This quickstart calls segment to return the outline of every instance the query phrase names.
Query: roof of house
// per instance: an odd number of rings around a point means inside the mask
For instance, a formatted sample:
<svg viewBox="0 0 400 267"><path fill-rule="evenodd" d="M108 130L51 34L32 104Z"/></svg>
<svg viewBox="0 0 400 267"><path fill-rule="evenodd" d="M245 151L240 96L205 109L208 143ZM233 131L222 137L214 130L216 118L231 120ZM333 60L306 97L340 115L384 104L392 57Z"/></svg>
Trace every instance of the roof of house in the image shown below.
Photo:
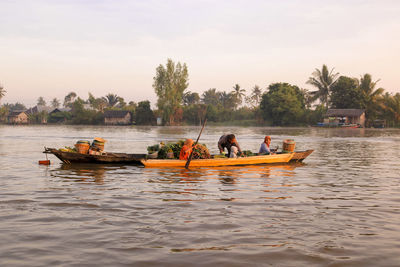
<svg viewBox="0 0 400 267"><path fill-rule="evenodd" d="M57 108L53 109L50 113L63 112L67 112L71 111L71 108L67 107L68 108Z"/></svg>
<svg viewBox="0 0 400 267"><path fill-rule="evenodd" d="M31 108L29 108L26 112L26 113L31 114L39 113L44 111L45 112L50 113L54 108L48 106L40 105L36 105L35 107Z"/></svg>
<svg viewBox="0 0 400 267"><path fill-rule="evenodd" d="M128 114L130 114L130 112L125 110L107 110L105 111L104 112L104 117L107 118L123 118Z"/></svg>
<svg viewBox="0 0 400 267"><path fill-rule="evenodd" d="M365 111L366 110L361 109L328 109L328 110L325 115L325 117L333 117L337 116L346 117L358 117L362 115Z"/></svg>
<svg viewBox="0 0 400 267"><path fill-rule="evenodd" d="M20 114L24 113L27 114L23 111L13 111L9 113L8 116L9 117L15 117L20 115Z"/></svg>

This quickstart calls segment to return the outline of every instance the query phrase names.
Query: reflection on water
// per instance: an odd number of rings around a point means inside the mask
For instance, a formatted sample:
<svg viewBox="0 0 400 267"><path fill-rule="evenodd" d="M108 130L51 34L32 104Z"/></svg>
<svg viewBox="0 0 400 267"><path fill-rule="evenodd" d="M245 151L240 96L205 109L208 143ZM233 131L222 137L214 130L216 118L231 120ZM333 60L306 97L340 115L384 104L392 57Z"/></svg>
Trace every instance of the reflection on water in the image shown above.
<svg viewBox="0 0 400 267"><path fill-rule="evenodd" d="M216 141L222 133L235 132L243 149L257 150L265 134L272 135L272 146L281 145L284 139L294 138L297 150L312 149L316 150L302 164L201 168L143 168L135 166L63 164L51 155L52 166L39 166L36 161L43 158L43 146L60 147L73 144L76 140L100 136L108 140L106 150L118 152L143 153L148 145L164 140L177 140L187 137L197 138L199 127L96 127L88 126L20 127L0 126L0 167L2 171L0 179L0 266L83 266L95 263L102 266L177 266L206 265L245 266L249 265L298 266L397 266L400 261L397 245L400 236L399 187L400 129L353 129L206 127L201 139L213 153L217 153Z"/></svg>
<svg viewBox="0 0 400 267"><path fill-rule="evenodd" d="M290 177L295 175L294 170L298 167L304 166L306 163L294 163L292 164L257 165L249 166L234 166L212 167L190 168L191 169L179 168L143 168L142 172L146 176L154 176L151 174L158 173L157 178L153 178L148 182L177 183L183 182L192 183L202 182L208 179L212 179L216 177L222 179L226 178L225 181L234 181L241 178L255 177L268 178L272 175L275 176L285 176Z"/></svg>
<svg viewBox="0 0 400 267"><path fill-rule="evenodd" d="M93 182L101 184L104 182L104 176L106 172L109 167L103 165L87 164L68 164L62 163L59 168L52 170L51 174L52 176L64 179L72 179L78 181Z"/></svg>

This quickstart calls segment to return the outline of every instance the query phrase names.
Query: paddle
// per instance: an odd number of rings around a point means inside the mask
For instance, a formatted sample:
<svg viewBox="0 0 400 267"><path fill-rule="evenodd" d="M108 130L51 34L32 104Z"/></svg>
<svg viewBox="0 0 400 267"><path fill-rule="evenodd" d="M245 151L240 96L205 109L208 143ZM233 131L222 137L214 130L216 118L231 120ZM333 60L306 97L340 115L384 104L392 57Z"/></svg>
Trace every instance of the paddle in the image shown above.
<svg viewBox="0 0 400 267"><path fill-rule="evenodd" d="M197 144L204 128L207 120L207 118L205 118L205 119L202 126L201 130L198 137L196 141L192 147L192 150L185 165L185 168L188 169L190 163L193 155L193 150L194 148Z"/></svg>

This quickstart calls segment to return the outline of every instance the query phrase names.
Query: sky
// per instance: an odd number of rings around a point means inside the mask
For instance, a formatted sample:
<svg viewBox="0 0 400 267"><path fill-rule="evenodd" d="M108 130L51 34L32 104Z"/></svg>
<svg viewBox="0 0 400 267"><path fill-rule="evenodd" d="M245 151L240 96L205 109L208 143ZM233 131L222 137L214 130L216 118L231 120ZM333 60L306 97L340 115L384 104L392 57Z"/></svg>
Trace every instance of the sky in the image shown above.
<svg viewBox="0 0 400 267"><path fill-rule="evenodd" d="M325 64L342 75L359 78L366 73L371 74L374 81L380 79L378 86L391 93L400 92L400 75L396 66L400 59L400 1L394 0L369 1L365 0L330 1L298 0L273 1L233 0L209 0L142 0L0 0L0 83L7 92L0 103L24 103L27 107L34 106L41 95L49 103L56 96L62 103L65 96L72 91L82 98L87 100L89 92L98 98L112 92L124 98L126 102L149 100L155 105L157 97L152 86L157 66L166 64L168 57L175 62L187 63L189 73L189 86L187 90L201 94L211 88L229 92L237 83L249 93L256 84L265 89L273 82L285 82L314 91L306 82L314 70Z"/></svg>

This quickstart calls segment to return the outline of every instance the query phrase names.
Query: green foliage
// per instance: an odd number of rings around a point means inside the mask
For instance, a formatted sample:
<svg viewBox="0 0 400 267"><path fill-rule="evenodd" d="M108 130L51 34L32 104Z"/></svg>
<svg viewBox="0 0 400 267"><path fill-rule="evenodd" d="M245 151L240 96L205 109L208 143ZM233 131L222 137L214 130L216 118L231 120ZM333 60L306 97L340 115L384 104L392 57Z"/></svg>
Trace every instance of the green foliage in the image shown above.
<svg viewBox="0 0 400 267"><path fill-rule="evenodd" d="M386 93L383 97L381 108L382 108L381 119L383 119L386 121L386 125L390 127L400 127L400 93L397 93L394 95L387 93Z"/></svg>
<svg viewBox="0 0 400 267"><path fill-rule="evenodd" d="M250 120L255 118L255 111L252 109L248 107L242 107L232 113L232 118L235 120Z"/></svg>
<svg viewBox="0 0 400 267"><path fill-rule="evenodd" d="M379 110L381 105L384 89L382 88L375 89L376 85L379 80L373 82L370 74L366 74L360 78L359 86L363 99L364 103L364 107L366 110L367 125L372 125L373 121L379 116Z"/></svg>
<svg viewBox="0 0 400 267"><path fill-rule="evenodd" d="M7 107L4 105L0 107L0 122L6 122L6 121L9 111L8 107Z"/></svg>
<svg viewBox="0 0 400 267"><path fill-rule="evenodd" d="M232 111L236 109L238 104L237 99L232 92L230 93L222 92L218 92L219 102L225 110L230 110Z"/></svg>
<svg viewBox="0 0 400 267"><path fill-rule="evenodd" d="M252 106L254 108L258 107L260 103L262 95L262 91L260 87L257 85L255 85L252 90L251 94L247 99L246 97L246 102Z"/></svg>
<svg viewBox="0 0 400 267"><path fill-rule="evenodd" d="M215 106L219 104L220 102L219 95L215 88L211 88L213 89L209 89L204 92L203 92L201 100L203 103L210 106L210 105Z"/></svg>
<svg viewBox="0 0 400 267"><path fill-rule="evenodd" d="M255 156L259 154L255 153L251 152L253 151L248 150L244 150L243 152L242 150L242 155L247 157L251 156Z"/></svg>
<svg viewBox="0 0 400 267"><path fill-rule="evenodd" d="M152 146L149 146L147 149L149 153L155 152L159 152L157 158L160 159L166 159L167 157L167 153L169 152L173 152L175 160L179 158L180 152L184 144L184 140L179 140L178 142L165 144L161 143L161 146L157 144ZM192 159L204 159L211 158L211 156L207 147L205 144L198 144L193 148L193 152Z"/></svg>
<svg viewBox="0 0 400 267"><path fill-rule="evenodd" d="M158 144L150 146L147 147L148 154L149 152L150 154L156 152L158 152L160 149L160 145Z"/></svg>
<svg viewBox="0 0 400 267"><path fill-rule="evenodd" d="M183 111L183 120L190 124L198 125L199 124L203 121L206 112L207 106L203 104L191 104L193 105L184 106Z"/></svg>
<svg viewBox="0 0 400 267"><path fill-rule="evenodd" d="M49 114L48 119L48 123L65 123L72 118L72 114L69 112L56 112Z"/></svg>
<svg viewBox="0 0 400 267"><path fill-rule="evenodd" d="M171 151L174 153L174 158L179 158L179 155L181 150L184 143L184 142L185 141L181 140L175 143L168 143L160 147L159 151L158 152L158 158L161 159L166 159L167 157L167 153Z"/></svg>
<svg viewBox="0 0 400 267"><path fill-rule="evenodd" d="M357 79L344 76L340 76L336 83L331 87L331 97L330 99L332 108L343 109L362 109L364 105L363 102L363 97L359 88Z"/></svg>
<svg viewBox="0 0 400 267"><path fill-rule="evenodd" d="M130 111L132 115L132 118L136 118L137 104L135 102L131 101L130 100L129 104L124 106L123 109L124 110Z"/></svg>
<svg viewBox="0 0 400 267"><path fill-rule="evenodd" d="M29 114L28 117L29 122L35 124L47 123L48 119L48 113L44 111L41 112L33 114Z"/></svg>
<svg viewBox="0 0 400 267"><path fill-rule="evenodd" d="M218 121L218 110L217 106L213 105L207 105L206 116L207 117L209 121L214 121L214 122Z"/></svg>
<svg viewBox="0 0 400 267"><path fill-rule="evenodd" d="M234 109L236 109L242 104L242 100L245 95L245 91L247 90L241 88L239 84L235 84L231 93L232 97L233 95L234 103Z"/></svg>
<svg viewBox="0 0 400 267"><path fill-rule="evenodd" d="M1 99L5 94L6 92L6 90L4 90L4 87L0 84L0 101Z"/></svg>
<svg viewBox="0 0 400 267"><path fill-rule="evenodd" d="M94 110L88 110L84 109L84 105L83 107L84 102L82 99L78 98L72 105L72 118L70 122L73 124L83 124L87 125L94 124L100 124L102 123L104 119L103 114L98 112Z"/></svg>
<svg viewBox="0 0 400 267"><path fill-rule="evenodd" d="M46 105L46 102L43 97L39 97L37 101L37 105L44 106Z"/></svg>
<svg viewBox="0 0 400 267"><path fill-rule="evenodd" d="M64 107L70 107L71 109L73 102L74 104L75 99L77 96L78 95L74 92L71 92L65 96L64 101Z"/></svg>
<svg viewBox="0 0 400 267"><path fill-rule="evenodd" d="M11 104L7 103L2 106L5 106L8 110L9 112L18 111L25 111L26 109L25 105L21 104L23 103L16 102L15 104Z"/></svg>
<svg viewBox="0 0 400 267"><path fill-rule="evenodd" d="M304 116L305 108L304 99L303 95L300 90L297 86L293 86L287 83L276 83L270 85L268 93L263 94L261 105L261 109L263 116L264 120L271 120L274 125L285 126L292 125L296 125L304 123Z"/></svg>
<svg viewBox="0 0 400 267"><path fill-rule="evenodd" d="M322 104L316 107L315 110L313 110L307 109L305 112L305 118L308 125L315 125L319 122L323 121L323 117L326 113L327 112L327 108Z"/></svg>
<svg viewBox="0 0 400 267"><path fill-rule="evenodd" d="M125 103L123 98L122 98L115 94L110 93L101 99L106 103L108 107L112 107L111 108L115 106L122 100L122 103Z"/></svg>
<svg viewBox="0 0 400 267"><path fill-rule="evenodd" d="M208 149L205 144L198 144L194 147L193 152L192 159L207 159L211 158L211 156Z"/></svg>
<svg viewBox="0 0 400 267"><path fill-rule="evenodd" d="M150 125L155 124L155 117L153 112L150 107L150 102L148 101L143 101L139 102L137 107L136 110L136 116L135 120L137 125Z"/></svg>
<svg viewBox="0 0 400 267"><path fill-rule="evenodd" d="M174 116L176 113L177 109L179 109L182 102L183 94L185 90L188 86L188 72L186 64L181 65L180 61L176 64L170 59L168 59L166 66L160 65L156 70L156 76L152 79L154 79L153 87L158 97L157 104L158 109L162 112L162 118L164 124L171 125L175 124L175 120Z"/></svg>
<svg viewBox="0 0 400 267"><path fill-rule="evenodd" d="M307 83L317 88L317 91L312 92L313 100L315 100L319 99L321 103L325 105L328 109L329 102L330 100L331 88L335 83L339 74L340 73L333 73L334 69L333 68L330 72L328 68L324 63L321 70L317 69L312 73L312 78L311 76L307 82Z"/></svg>
<svg viewBox="0 0 400 267"><path fill-rule="evenodd" d="M199 94L195 92L190 92L190 91L183 94L183 104L186 106L190 105L197 104L200 102L200 98Z"/></svg>
<svg viewBox="0 0 400 267"><path fill-rule="evenodd" d="M54 108L59 108L60 104L60 102L57 98L53 98L52 103L51 101L51 106Z"/></svg>
<svg viewBox="0 0 400 267"><path fill-rule="evenodd" d="M187 124L199 125L206 116L209 123L216 125L237 125L241 126L258 125L313 125L321 121L329 105L333 108L354 108L366 110L367 126L372 124L377 119L386 121L387 125L400 127L400 94L384 94L384 88L376 88L378 81L373 81L370 74L365 74L359 79L341 76L323 64L321 70L316 69L307 82L317 89L313 92L285 83L276 83L269 86L268 91L261 96L262 90L255 84L250 95L245 97L245 91L237 83L229 93L212 88L203 92L200 97L198 93L187 91L188 83L188 73L186 64L175 63L169 58L165 66L160 65L156 70L153 87L158 97L157 104L158 110L152 111L148 100L137 103L131 101L127 104L123 98L115 94L110 93L104 97L97 98L90 93L86 102L77 96L75 92L70 92L64 99L64 106L72 108L72 112L59 112L50 114L46 120L50 123L93 124L103 124L104 120L103 109L126 110L131 112L133 118L138 125L155 124L155 113L163 118L163 123L169 125L178 124L182 121ZM4 104L0 109L0 121L5 121L9 112L26 110L25 106L19 102L14 104ZM32 123L45 122L47 114L36 114L29 117ZM60 105L60 101L55 97L50 104L55 108ZM6 92L0 84L0 100ZM83 105L89 103L94 110L86 110ZM312 104L317 100L321 102L313 111ZM244 97L248 106L239 107ZM45 104L43 97L38 97L39 104Z"/></svg>

